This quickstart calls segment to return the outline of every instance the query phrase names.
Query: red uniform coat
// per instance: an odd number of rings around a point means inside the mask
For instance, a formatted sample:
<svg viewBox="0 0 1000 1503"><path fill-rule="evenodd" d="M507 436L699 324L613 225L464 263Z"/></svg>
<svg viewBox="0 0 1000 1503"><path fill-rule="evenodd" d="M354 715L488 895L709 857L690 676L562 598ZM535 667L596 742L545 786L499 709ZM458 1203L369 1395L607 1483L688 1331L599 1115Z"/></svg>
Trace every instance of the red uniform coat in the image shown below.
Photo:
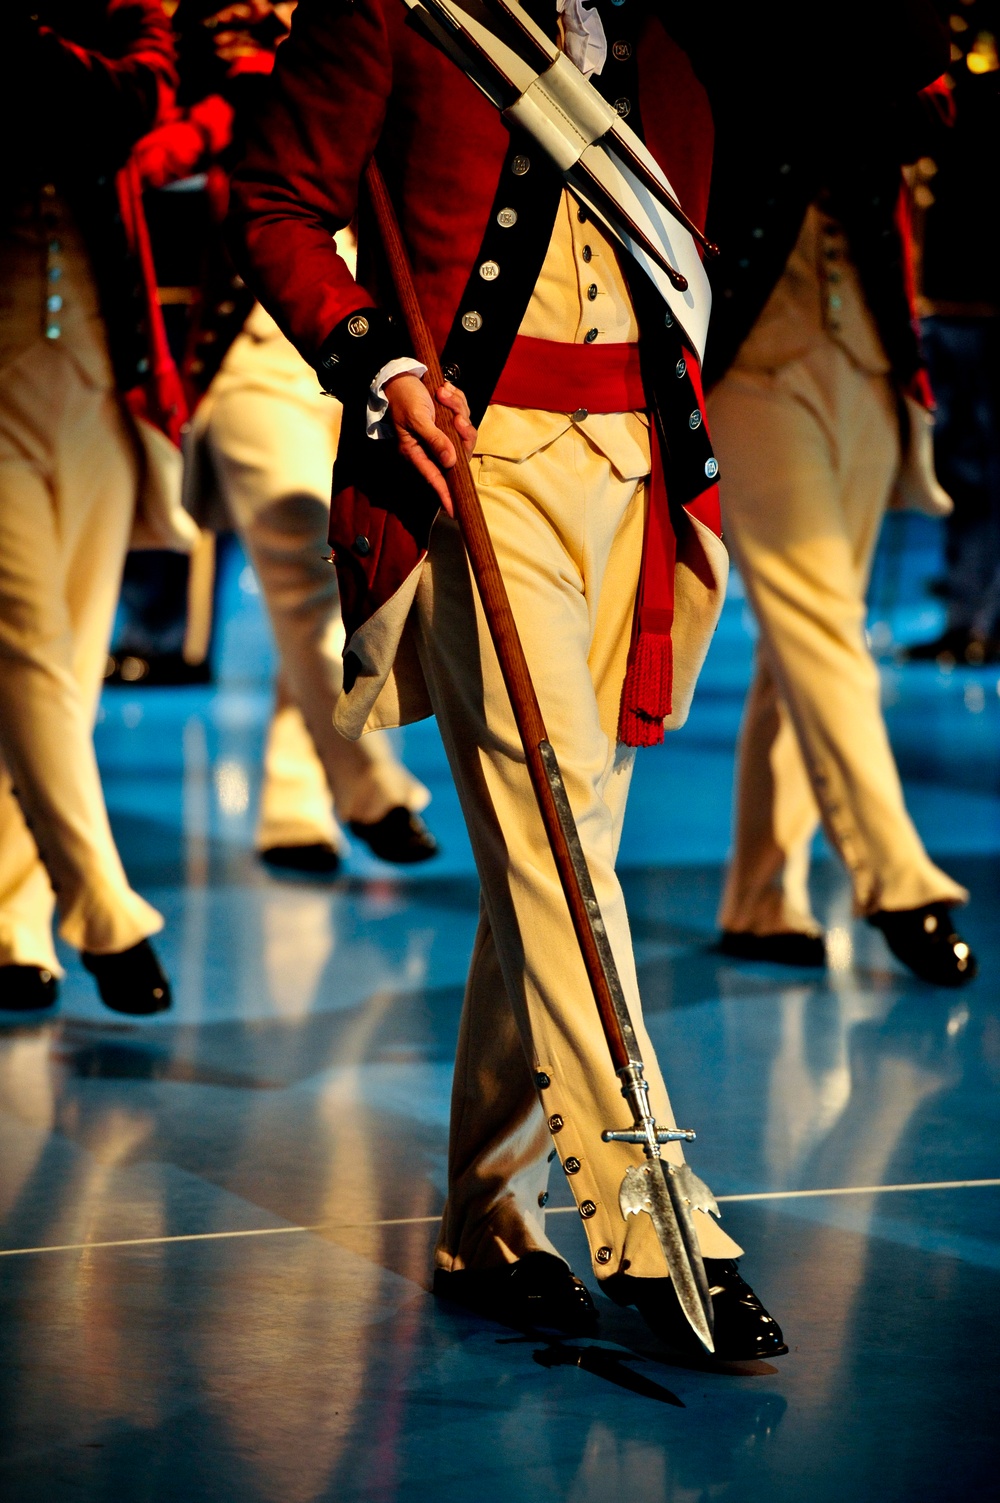
<svg viewBox="0 0 1000 1503"><path fill-rule="evenodd" d="M558 201L561 180L533 142L513 140L495 108L413 24L401 0L300 0L289 41L280 48L271 93L248 131L246 152L232 179L232 242L246 279L286 333L347 408L335 481L331 530L349 638L399 591L423 557L437 502L389 444L366 439L360 421L368 384L387 358L408 352L404 335L378 315L380 278L362 214L357 282L337 254L331 235L355 217L365 165L376 149L409 248L422 305L450 375L467 392L477 422L499 375L542 264ZM693 219L704 219L711 167L712 125L708 102L688 60L643 0L630 0L628 7L603 9L610 47L608 64L597 83L637 122ZM667 382L678 363L676 342L664 353L663 304L637 284L635 293L647 363L646 394L666 430L670 491L678 506L703 492L715 469L704 426L694 433L687 422L698 391ZM471 277L487 245L501 272L492 285L472 283L484 321L474 332L462 328L461 315ZM515 228L496 230L497 204L518 205ZM365 310L366 338L353 338L357 311ZM352 684L350 642L345 660L346 688Z"/></svg>

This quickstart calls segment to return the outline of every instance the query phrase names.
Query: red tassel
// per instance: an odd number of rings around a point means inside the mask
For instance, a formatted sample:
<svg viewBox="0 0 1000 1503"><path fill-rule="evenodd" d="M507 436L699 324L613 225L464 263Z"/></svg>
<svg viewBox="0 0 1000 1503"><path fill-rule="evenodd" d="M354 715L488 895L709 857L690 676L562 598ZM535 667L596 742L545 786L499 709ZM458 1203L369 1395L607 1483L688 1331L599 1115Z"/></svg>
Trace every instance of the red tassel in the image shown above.
<svg viewBox="0 0 1000 1503"><path fill-rule="evenodd" d="M663 721L672 709L672 679L673 675L672 642L669 635L640 630L631 655L623 685L618 738L624 744L637 747L661 744L664 739Z"/></svg>

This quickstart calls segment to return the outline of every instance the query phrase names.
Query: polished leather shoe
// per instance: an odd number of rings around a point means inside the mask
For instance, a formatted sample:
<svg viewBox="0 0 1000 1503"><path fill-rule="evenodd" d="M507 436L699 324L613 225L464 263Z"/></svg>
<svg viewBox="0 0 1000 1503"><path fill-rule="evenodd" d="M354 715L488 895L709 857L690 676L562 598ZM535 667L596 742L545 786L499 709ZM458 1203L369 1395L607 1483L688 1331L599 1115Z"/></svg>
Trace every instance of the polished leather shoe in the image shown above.
<svg viewBox="0 0 1000 1503"><path fill-rule="evenodd" d="M383 861L402 865L419 863L430 859L438 853L439 848L437 842L421 818L403 806L395 807L379 821L369 824L356 821L349 821L350 832L367 844L374 855Z"/></svg>
<svg viewBox="0 0 1000 1503"><path fill-rule="evenodd" d="M978 964L969 946L955 931L949 905L938 902L907 910L891 911L880 910L868 917L868 923L881 930L892 953L918 977L934 985L955 988L965 986L978 975Z"/></svg>
<svg viewBox="0 0 1000 1503"><path fill-rule="evenodd" d="M58 996L58 983L53 973L48 968L31 965L8 964L0 966L0 1011L32 1012L45 1010L54 1005Z"/></svg>
<svg viewBox="0 0 1000 1503"><path fill-rule="evenodd" d="M272 846L259 851L261 861L275 869L297 872L308 875L334 877L341 867L341 857L332 846L323 841L312 844L285 846Z"/></svg>
<svg viewBox="0 0 1000 1503"><path fill-rule="evenodd" d="M590 1293L562 1259L542 1251L534 1251L503 1268L487 1270L434 1271L433 1294L499 1323L519 1329L551 1331L570 1336L594 1335L598 1324L598 1313Z"/></svg>
<svg viewBox="0 0 1000 1503"><path fill-rule="evenodd" d="M154 1014L169 1009L172 1001L170 986L151 944L145 939L125 951L107 954L82 953L81 960L86 969L95 977L102 1000L107 1007L118 1013L140 1016Z"/></svg>
<svg viewBox="0 0 1000 1503"><path fill-rule="evenodd" d="M715 1360L737 1362L764 1359L782 1355L788 1352L780 1327L739 1273L736 1261L705 1258L704 1265L713 1301ZM634 1306L657 1336L670 1348L686 1355L709 1356L684 1315L670 1278L646 1279L617 1274L602 1282L601 1287L616 1304Z"/></svg>
<svg viewBox="0 0 1000 1503"><path fill-rule="evenodd" d="M978 635L966 627L954 627L947 630L938 638L910 646L903 651L902 660L908 662L935 661L942 667L967 666L976 667L996 662L998 653L998 644L995 639Z"/></svg>
<svg viewBox="0 0 1000 1503"><path fill-rule="evenodd" d="M775 963L802 968L823 968L827 962L825 941L822 935L812 935L795 931L758 935L752 933L723 930L718 945L719 952L726 956L745 960Z"/></svg>

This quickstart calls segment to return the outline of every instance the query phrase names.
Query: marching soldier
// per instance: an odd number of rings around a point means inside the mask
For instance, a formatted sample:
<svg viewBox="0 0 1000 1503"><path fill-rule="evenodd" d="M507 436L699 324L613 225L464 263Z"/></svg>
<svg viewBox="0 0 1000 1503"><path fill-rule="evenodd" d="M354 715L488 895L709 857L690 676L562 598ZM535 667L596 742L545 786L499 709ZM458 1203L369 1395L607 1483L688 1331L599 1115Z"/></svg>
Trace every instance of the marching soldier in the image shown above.
<svg viewBox="0 0 1000 1503"><path fill-rule="evenodd" d="M458 67L410 23L402 0L357 0L349 7L302 0L233 185L233 224L245 277L345 410L331 524L349 638L337 722L348 735L436 713L468 822L482 885L482 917L472 959L454 1079L448 1199L436 1255L435 1292L500 1319L580 1332L594 1329L595 1305L546 1237L543 1210L553 1148L570 1180L598 1279L616 1301L638 1306L656 1332L682 1346L691 1336L649 1217L619 1214L623 1170L642 1161L639 1148L601 1143L601 1131L620 1119L621 1101L470 573L441 472L456 461L401 328L380 303L377 251L361 220L358 281L337 254L331 235L355 217L364 167L376 149L408 242L419 290L450 381L439 391L465 443L641 1046L658 1121L673 1119L642 1021L628 923L614 865L636 744L661 739L663 721L682 722L721 602L726 573L712 483L717 469L702 421L696 358L660 298L629 273L608 235L565 189L561 175L529 136L506 127ZM543 26L646 141L696 220L704 209L710 164L711 116L688 59L660 22L639 7L554 5L541 7ZM715 1309L715 1352L745 1359L785 1351L781 1331L737 1271L739 1248L707 1213L693 1212Z"/></svg>
<svg viewBox="0 0 1000 1503"><path fill-rule="evenodd" d="M159 0L22 0L5 17L0 82L0 133L8 145L0 175L0 942L0 1008L36 1011L54 1003L60 971L50 927L57 906L61 936L80 950L107 1006L122 1013L152 1013L170 1006L170 988L148 939L164 921L127 881L108 822L91 738L126 549L136 523L143 524L146 544L189 547L188 523L156 480L177 456L166 437L131 413L154 411L149 287L124 236L125 190L118 175L137 139L154 125L175 84L171 33Z"/></svg>

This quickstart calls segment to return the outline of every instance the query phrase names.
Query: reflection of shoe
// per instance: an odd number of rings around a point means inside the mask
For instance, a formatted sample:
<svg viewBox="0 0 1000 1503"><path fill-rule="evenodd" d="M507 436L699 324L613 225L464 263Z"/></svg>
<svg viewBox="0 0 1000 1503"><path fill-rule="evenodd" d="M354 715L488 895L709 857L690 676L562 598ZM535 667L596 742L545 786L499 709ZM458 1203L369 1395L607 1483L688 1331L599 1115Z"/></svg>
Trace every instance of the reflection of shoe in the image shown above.
<svg viewBox="0 0 1000 1503"><path fill-rule="evenodd" d="M890 911L881 910L868 917L868 923L882 931L892 953L918 977L935 985L947 987L961 987L972 981L978 973L978 964L969 946L955 931L949 906L939 901L910 910Z"/></svg>
<svg viewBox="0 0 1000 1503"><path fill-rule="evenodd" d="M172 1001L170 986L151 944L145 939L123 952L105 954L81 953L82 964L95 977L102 1000L111 1010L128 1015L150 1015L169 1009Z"/></svg>
<svg viewBox="0 0 1000 1503"><path fill-rule="evenodd" d="M825 940L822 935L814 935L798 932L782 932L766 935L724 930L720 935L718 949L722 954L733 958L782 964L797 967L821 968L827 964Z"/></svg>
<svg viewBox="0 0 1000 1503"><path fill-rule="evenodd" d="M704 1265L713 1301L715 1357L722 1361L746 1361L784 1355L788 1349L779 1326L740 1274L735 1261L705 1258ZM602 1288L616 1304L635 1306L652 1330L666 1345L684 1353L708 1355L686 1319L669 1278L636 1278L626 1274L617 1274L602 1282Z"/></svg>
<svg viewBox="0 0 1000 1503"><path fill-rule="evenodd" d="M32 965L8 964L0 966L0 1011L34 1012L49 1008L56 1002L58 994L58 983L52 972L46 968Z"/></svg>
<svg viewBox="0 0 1000 1503"><path fill-rule="evenodd" d="M311 844L287 846L273 846L259 851L260 859L270 867L313 875L335 876L341 865L341 857L332 846L323 841Z"/></svg>
<svg viewBox="0 0 1000 1503"><path fill-rule="evenodd" d="M367 824L357 821L349 821L350 832L366 843L374 855L384 861L396 864L415 864L428 860L438 853L438 844L421 818L403 806L397 806L376 823Z"/></svg>
<svg viewBox="0 0 1000 1503"><path fill-rule="evenodd" d="M935 661L944 666L977 666L997 660L997 643L991 639L981 637L964 627L955 627L947 630L939 637L930 641L915 644L904 650L902 660L911 662Z"/></svg>
<svg viewBox="0 0 1000 1503"><path fill-rule="evenodd" d="M593 1335L598 1325L598 1314L590 1293L562 1259L542 1251L534 1251L503 1268L488 1270L435 1271L433 1285L434 1296L451 1301L499 1323L522 1329L551 1330L574 1336Z"/></svg>

